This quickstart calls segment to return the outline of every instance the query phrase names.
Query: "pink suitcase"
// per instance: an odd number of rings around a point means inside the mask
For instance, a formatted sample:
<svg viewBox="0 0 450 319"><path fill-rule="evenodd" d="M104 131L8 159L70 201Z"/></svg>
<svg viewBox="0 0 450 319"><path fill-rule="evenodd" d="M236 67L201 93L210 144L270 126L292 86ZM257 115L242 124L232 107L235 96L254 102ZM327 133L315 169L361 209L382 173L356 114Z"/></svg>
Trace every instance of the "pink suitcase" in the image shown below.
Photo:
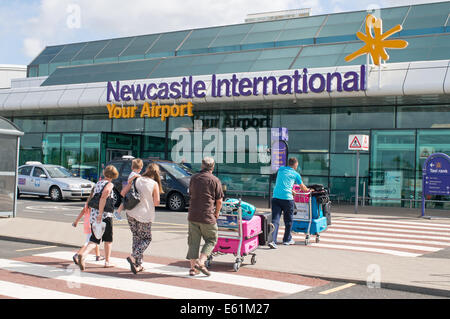
<svg viewBox="0 0 450 319"><path fill-rule="evenodd" d="M254 215L251 220L243 220L242 223L242 227L243 235L244 239L248 239L259 235L260 234L262 230L261 225L261 216Z"/></svg>
<svg viewBox="0 0 450 319"><path fill-rule="evenodd" d="M255 250L258 246L258 236L248 239L243 240L240 253L238 253L239 240L237 239L219 238L217 243L213 251L214 252L219 252L229 254L234 254L243 256L248 254Z"/></svg>
<svg viewBox="0 0 450 319"><path fill-rule="evenodd" d="M294 201L298 203L309 203L309 197L310 195L297 194L295 195L294 196ZM293 190L295 193L299 193L302 192L300 186L294 183Z"/></svg>

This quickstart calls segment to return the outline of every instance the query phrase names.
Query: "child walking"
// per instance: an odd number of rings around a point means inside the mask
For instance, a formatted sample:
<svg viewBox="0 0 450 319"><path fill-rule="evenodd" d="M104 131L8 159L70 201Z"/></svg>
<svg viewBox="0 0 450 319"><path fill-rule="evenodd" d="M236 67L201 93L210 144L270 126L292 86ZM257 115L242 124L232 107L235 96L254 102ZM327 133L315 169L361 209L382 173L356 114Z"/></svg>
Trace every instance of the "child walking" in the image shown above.
<svg viewBox="0 0 450 319"><path fill-rule="evenodd" d="M80 221L83 216L84 220L84 233L86 236L86 241L84 244L73 257L73 259L74 263L78 265L78 255L83 253L85 250L90 238L91 233L90 216L91 210L88 206L87 204L92 197L94 188L92 188L91 193L85 204L85 205L76 219L72 225L73 227L77 227L78 222ZM100 256L100 249L99 245L97 245L95 250L96 256L96 261L99 261L104 259L104 258Z"/></svg>

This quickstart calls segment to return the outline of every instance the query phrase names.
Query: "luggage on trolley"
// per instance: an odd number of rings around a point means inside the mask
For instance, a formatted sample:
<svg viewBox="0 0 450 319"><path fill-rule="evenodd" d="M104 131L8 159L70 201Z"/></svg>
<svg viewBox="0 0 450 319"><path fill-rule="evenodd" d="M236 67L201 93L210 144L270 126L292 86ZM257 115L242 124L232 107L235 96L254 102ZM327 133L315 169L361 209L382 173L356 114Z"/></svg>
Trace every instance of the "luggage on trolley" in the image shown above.
<svg viewBox="0 0 450 319"><path fill-rule="evenodd" d="M262 233L261 228L261 217L258 215L253 215L251 219L245 221L243 218L242 208L240 200L232 205L223 205L217 220L219 231L218 241L212 253L208 258L205 264L208 269L211 265L214 256L229 254L233 254L236 258L233 267L234 271L238 271L241 265L244 261L244 257L251 254L251 263L252 265L256 263L256 254L253 252L259 247L259 235Z"/></svg>
<svg viewBox="0 0 450 319"><path fill-rule="evenodd" d="M316 235L315 242L320 243L320 233L327 229L327 218L324 216L322 206L313 195L311 191L306 193L302 192L299 185L294 185L293 189L295 206L293 220L292 231L295 232L305 233L305 245L309 244L311 234L312 235Z"/></svg>
<svg viewBox="0 0 450 319"><path fill-rule="evenodd" d="M272 241L272 236L274 229L274 227L272 223L272 212L257 212L254 214L261 217L261 233L259 236L259 246L263 246L268 245L268 243Z"/></svg>

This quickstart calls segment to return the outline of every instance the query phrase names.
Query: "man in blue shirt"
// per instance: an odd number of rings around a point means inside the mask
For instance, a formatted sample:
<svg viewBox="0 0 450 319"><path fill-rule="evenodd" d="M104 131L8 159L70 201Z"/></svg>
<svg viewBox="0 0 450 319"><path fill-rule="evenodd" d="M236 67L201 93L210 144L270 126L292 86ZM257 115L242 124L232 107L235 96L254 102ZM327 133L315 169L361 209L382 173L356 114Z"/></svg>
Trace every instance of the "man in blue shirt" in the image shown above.
<svg viewBox="0 0 450 319"><path fill-rule="evenodd" d="M303 184L302 179L299 173L297 173L298 162L296 158L289 158L288 162L288 166L279 168L277 175L276 182L272 198L272 222L274 226L273 241L268 244L270 248L275 249L277 248L277 239L280 219L282 212L285 226L285 230L283 240L283 245L291 245L296 243L291 237L292 222L295 205L293 197L293 184L299 184L302 192L309 192L309 189Z"/></svg>

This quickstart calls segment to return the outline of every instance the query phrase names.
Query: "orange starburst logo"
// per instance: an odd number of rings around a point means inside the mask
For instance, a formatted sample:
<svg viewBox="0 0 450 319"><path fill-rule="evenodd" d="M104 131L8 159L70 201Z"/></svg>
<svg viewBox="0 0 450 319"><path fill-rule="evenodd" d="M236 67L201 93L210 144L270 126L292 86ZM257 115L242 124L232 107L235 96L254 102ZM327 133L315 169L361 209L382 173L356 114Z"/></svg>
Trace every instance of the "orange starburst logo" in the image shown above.
<svg viewBox="0 0 450 319"><path fill-rule="evenodd" d="M402 25L397 25L386 32L382 34L382 21L369 13L366 18L365 28L366 34L364 34L358 31L356 36L366 44L362 47L344 58L348 62L364 54L370 54L374 64L379 66L382 58L385 61L389 60L389 56L386 51L386 48L401 49L407 47L408 42L400 39L394 40L387 40L387 38L402 30ZM374 34L371 33L373 28Z"/></svg>

